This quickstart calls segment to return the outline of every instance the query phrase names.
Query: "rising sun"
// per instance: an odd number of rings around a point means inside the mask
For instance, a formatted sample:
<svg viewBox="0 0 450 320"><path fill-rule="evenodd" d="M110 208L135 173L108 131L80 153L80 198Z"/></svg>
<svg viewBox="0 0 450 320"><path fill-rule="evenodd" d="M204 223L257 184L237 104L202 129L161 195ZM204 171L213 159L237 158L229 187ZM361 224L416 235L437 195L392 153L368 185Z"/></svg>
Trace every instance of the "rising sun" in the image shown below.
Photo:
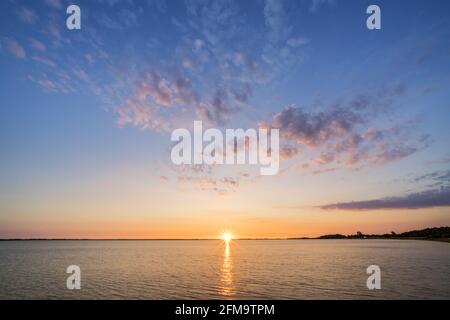
<svg viewBox="0 0 450 320"><path fill-rule="evenodd" d="M231 241L233 238L233 234L229 232L224 232L222 235L222 239L227 242Z"/></svg>

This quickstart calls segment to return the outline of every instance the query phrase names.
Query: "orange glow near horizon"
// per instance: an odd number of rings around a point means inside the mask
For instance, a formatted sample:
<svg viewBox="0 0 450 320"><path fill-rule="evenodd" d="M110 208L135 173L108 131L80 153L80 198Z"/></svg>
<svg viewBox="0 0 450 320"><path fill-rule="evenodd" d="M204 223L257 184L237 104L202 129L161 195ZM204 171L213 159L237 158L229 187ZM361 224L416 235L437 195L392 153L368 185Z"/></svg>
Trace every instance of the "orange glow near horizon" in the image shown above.
<svg viewBox="0 0 450 320"><path fill-rule="evenodd" d="M237 239L242 238L275 238L298 237L315 237L327 234L354 234L358 231L369 234L381 234L393 231L397 233L434 226L444 226L449 224L447 212L441 208L426 209L418 211L398 210L394 215L392 211L355 212L347 211L332 211L324 213L317 208L305 211L288 209L262 210L257 214L251 211L241 212L232 211L207 213L207 211L187 212L180 214L151 214L129 211L110 211L110 204L103 209L109 214L96 210L75 209L75 205L59 206L46 213L37 215L35 211L0 219L0 238L28 238L102 239L219 239L225 242L225 238ZM32 210L44 209L44 205Z"/></svg>
<svg viewBox="0 0 450 320"><path fill-rule="evenodd" d="M221 237L225 242L229 243L233 238L234 237L232 233L228 232L224 232Z"/></svg>

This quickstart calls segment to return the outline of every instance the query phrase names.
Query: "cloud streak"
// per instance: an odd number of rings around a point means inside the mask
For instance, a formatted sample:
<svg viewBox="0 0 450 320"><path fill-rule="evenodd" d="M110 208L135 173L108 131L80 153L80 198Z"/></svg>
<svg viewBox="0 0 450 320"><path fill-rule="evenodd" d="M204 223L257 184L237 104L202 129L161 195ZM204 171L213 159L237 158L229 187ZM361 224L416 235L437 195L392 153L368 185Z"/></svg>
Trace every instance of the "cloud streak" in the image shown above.
<svg viewBox="0 0 450 320"><path fill-rule="evenodd" d="M450 207L450 170L432 172L418 176L409 181L416 184L421 183L425 183L425 190L419 191L411 192L403 196L390 197L361 201L356 201L328 204L320 207L321 209L328 210L344 210L357 211L380 210L409 209L418 209L438 207Z"/></svg>
<svg viewBox="0 0 450 320"><path fill-rule="evenodd" d="M20 59L25 59L27 55L25 50L17 41L10 39L6 39L5 42L7 50L16 57Z"/></svg>
<svg viewBox="0 0 450 320"><path fill-rule="evenodd" d="M20 20L28 24L34 24L38 21L38 17L36 13L31 9L23 7L22 7L17 10L17 14Z"/></svg>
<svg viewBox="0 0 450 320"><path fill-rule="evenodd" d="M450 187L446 188L442 188L413 193L404 196L396 197L390 197L364 201L356 201L330 204L319 207L325 210L342 210L357 211L380 210L409 209L420 209L438 207L450 207Z"/></svg>

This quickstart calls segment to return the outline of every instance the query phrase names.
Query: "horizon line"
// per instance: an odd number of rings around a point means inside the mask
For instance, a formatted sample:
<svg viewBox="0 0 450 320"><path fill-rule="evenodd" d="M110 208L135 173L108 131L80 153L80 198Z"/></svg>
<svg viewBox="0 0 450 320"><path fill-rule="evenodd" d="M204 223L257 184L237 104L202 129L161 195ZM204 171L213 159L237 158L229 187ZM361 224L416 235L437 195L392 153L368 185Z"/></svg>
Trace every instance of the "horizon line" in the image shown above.
<svg viewBox="0 0 450 320"><path fill-rule="evenodd" d="M223 239L219 238L1 238L0 241L184 241L188 240L203 241L219 240L224 241ZM309 238L305 237L301 238L295 237L291 238L287 237L267 238L235 238L231 240L278 240L301 239L317 239L319 238Z"/></svg>
<svg viewBox="0 0 450 320"><path fill-rule="evenodd" d="M0 238L0 241L170 241L203 240L220 240L224 241L225 240L219 237L217 238ZM327 240L321 237L328 236L334 236L341 235L346 237L353 236L352 234L345 235L341 234L327 234L314 237L272 237L245 237L235 238L231 240L308 240L312 240L316 239L321 240ZM404 232L398 233L398 234L394 232L393 237L397 236L403 233L407 233L415 231L423 231L429 229L433 229L448 228L448 226L441 226L437 227L429 227L421 229L416 229ZM377 234L367 234L361 233L361 236L368 236L375 237L379 236L392 235L391 233Z"/></svg>

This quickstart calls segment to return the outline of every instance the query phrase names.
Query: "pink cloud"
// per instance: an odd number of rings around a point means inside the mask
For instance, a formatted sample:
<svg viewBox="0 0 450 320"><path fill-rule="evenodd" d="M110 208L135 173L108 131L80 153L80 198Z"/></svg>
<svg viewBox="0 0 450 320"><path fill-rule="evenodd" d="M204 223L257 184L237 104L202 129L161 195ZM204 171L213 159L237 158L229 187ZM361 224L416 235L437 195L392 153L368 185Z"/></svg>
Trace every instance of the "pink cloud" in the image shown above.
<svg viewBox="0 0 450 320"><path fill-rule="evenodd" d="M30 24L34 24L37 22L38 18L37 14L32 10L28 8L22 7L18 9L17 14L20 19L21 20L26 23Z"/></svg>
<svg viewBox="0 0 450 320"><path fill-rule="evenodd" d="M37 56L33 56L31 59L35 61L48 66L54 68L56 67L56 63L49 59L42 57Z"/></svg>
<svg viewBox="0 0 450 320"><path fill-rule="evenodd" d="M47 48L46 47L43 43L33 38L31 38L29 39L30 45L31 47L42 52L45 52Z"/></svg>
<svg viewBox="0 0 450 320"><path fill-rule="evenodd" d="M57 87L55 83L52 81L48 79L41 79L43 80L38 80L38 84L45 89L49 91L57 91Z"/></svg>
<svg viewBox="0 0 450 320"><path fill-rule="evenodd" d="M312 155L311 166L320 167L333 164L333 170L318 168L312 174L334 171L338 168L346 168L357 169L363 166L382 165L405 158L427 147L430 143L427 138L418 136L410 130L410 125L395 125L389 128L381 127L386 122L381 118L377 118L377 114L384 115L380 110L386 111L388 106L392 106L395 97L404 93L405 89L400 86L372 95L358 95L346 102L333 103L329 108L316 112L292 105L287 106L281 111L272 116L270 120L262 124L263 127L272 128L279 128L282 141L285 146L280 151L282 160L290 159L298 155L301 151L308 155ZM380 123L380 128L374 125Z"/></svg>
<svg viewBox="0 0 450 320"><path fill-rule="evenodd" d="M9 52L13 54L15 56L20 59L24 59L26 58L26 54L25 50L17 41L8 39L6 41L6 46Z"/></svg>

